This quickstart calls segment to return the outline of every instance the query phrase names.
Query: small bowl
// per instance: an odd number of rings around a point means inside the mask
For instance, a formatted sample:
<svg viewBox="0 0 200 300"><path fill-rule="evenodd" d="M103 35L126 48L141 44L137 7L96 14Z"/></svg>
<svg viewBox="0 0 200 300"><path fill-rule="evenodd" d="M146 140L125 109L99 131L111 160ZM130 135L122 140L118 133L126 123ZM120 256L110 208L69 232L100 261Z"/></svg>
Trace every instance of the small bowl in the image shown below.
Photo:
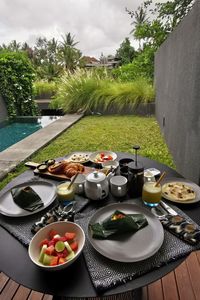
<svg viewBox="0 0 200 300"><path fill-rule="evenodd" d="M106 161L102 163L102 167L104 168L108 168L108 169L112 168L117 169L119 165L119 162L115 160L113 161Z"/></svg>
<svg viewBox="0 0 200 300"><path fill-rule="evenodd" d="M29 246L28 251L29 256L33 263L40 268L49 271L55 271L64 269L73 263L74 263L81 253L83 249L85 242L85 235L83 229L77 224L72 222L66 221L59 221L50 224L40 229L35 235L30 242ZM40 246L41 241L47 238L49 233L53 228L56 231L62 236L67 232L74 232L76 235L76 239L78 243L78 249L74 257L70 260L62 264L54 266L50 266L44 265L43 264L39 262L40 248L39 244Z"/></svg>

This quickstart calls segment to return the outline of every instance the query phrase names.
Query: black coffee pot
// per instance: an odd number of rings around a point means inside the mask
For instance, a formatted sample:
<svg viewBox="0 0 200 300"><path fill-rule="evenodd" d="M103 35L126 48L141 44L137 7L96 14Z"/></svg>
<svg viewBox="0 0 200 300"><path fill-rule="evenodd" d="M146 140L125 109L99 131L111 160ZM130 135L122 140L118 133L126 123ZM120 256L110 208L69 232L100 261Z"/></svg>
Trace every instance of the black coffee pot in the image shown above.
<svg viewBox="0 0 200 300"><path fill-rule="evenodd" d="M134 146L133 149L135 149L135 161L129 163L128 166L128 179L129 189L129 193L131 197L140 197L142 194L142 190L144 182L144 168L142 164L137 160L137 150L141 149L140 148L139 146Z"/></svg>

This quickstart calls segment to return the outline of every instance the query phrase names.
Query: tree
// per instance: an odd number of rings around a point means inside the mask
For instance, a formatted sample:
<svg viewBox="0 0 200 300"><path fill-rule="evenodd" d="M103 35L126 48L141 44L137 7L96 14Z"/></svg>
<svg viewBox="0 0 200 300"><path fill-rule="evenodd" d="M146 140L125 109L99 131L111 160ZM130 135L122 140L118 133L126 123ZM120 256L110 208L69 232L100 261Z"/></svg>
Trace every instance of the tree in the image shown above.
<svg viewBox="0 0 200 300"><path fill-rule="evenodd" d="M60 53L60 57L63 65L65 69L70 71L74 71L76 67L79 63L79 61L81 57L81 51L74 47L79 43L74 41L74 36L72 37L70 33L68 33L64 35L66 36L62 36L63 41L60 44L60 50L59 48Z"/></svg>
<svg viewBox="0 0 200 300"><path fill-rule="evenodd" d="M120 48L116 51L116 57L120 59L121 61L121 65L126 64L131 63L135 55L135 50L133 46L132 48L129 38L125 38L125 40L120 44Z"/></svg>

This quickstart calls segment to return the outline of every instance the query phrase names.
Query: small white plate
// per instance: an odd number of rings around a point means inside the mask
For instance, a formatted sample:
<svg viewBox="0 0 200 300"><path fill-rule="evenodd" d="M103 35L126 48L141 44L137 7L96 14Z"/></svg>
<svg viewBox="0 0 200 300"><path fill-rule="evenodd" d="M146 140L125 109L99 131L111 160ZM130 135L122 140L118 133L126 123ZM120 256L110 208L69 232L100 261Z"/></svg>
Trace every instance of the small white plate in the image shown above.
<svg viewBox="0 0 200 300"><path fill-rule="evenodd" d="M200 187L196 184L183 178L167 178L163 180L162 185L162 186L167 183L180 182L185 184L193 189L196 195L196 197L194 199L185 201L177 200L173 199L169 196L163 193L162 192L162 197L172 202L183 204L190 204L195 203L200 201Z"/></svg>
<svg viewBox="0 0 200 300"><path fill-rule="evenodd" d="M160 222L150 211L145 208L129 203L114 203L106 206L100 209L94 214L90 220L90 224L99 223L103 221L113 213L117 210L121 211L127 214L144 214L148 222L148 225L140 230L133 234L124 234L118 239L107 239L101 240L93 238L90 230L88 228L88 234L89 240L92 246L101 254L106 257L115 261L124 262L133 262L140 261L152 256L159 250L162 245L164 238L164 231L162 226Z"/></svg>
<svg viewBox="0 0 200 300"><path fill-rule="evenodd" d="M39 195L44 204L44 206L32 212L23 209L18 206L13 200L12 194L11 193L11 189L6 192L0 197L0 213L7 216L16 217L26 216L37 213L38 212L46 208L47 207L55 200L56 196L56 187L54 184L44 181L27 181L27 182L14 186L12 189L15 188L29 186Z"/></svg>
<svg viewBox="0 0 200 300"><path fill-rule="evenodd" d="M94 152L90 155L89 160L94 163L97 164L101 164L106 161L113 161L117 158L117 154L115 152L109 151L97 151L95 152ZM106 156L112 156L112 160L108 160L106 159L101 161L97 161L96 158L103 153Z"/></svg>
<svg viewBox="0 0 200 300"><path fill-rule="evenodd" d="M72 153L64 158L66 159L64 160L71 162L79 163L83 164L88 162L89 161L89 157L91 153L92 152L74 152Z"/></svg>

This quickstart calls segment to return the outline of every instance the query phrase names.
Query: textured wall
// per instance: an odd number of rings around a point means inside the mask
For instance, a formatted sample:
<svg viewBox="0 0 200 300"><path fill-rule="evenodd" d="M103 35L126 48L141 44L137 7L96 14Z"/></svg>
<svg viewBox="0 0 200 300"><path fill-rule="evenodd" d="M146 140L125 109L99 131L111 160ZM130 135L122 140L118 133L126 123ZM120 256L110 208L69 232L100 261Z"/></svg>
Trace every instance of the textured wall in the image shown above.
<svg viewBox="0 0 200 300"><path fill-rule="evenodd" d="M178 171L187 178L199 184L200 184L200 3L198 0L192 10L182 21L174 31L170 35L157 52L155 59L155 76L156 98L156 116L169 148L173 156Z"/></svg>
<svg viewBox="0 0 200 300"><path fill-rule="evenodd" d="M0 94L0 122L1 122L5 121L8 116L7 113L7 111L5 103L2 98Z"/></svg>

